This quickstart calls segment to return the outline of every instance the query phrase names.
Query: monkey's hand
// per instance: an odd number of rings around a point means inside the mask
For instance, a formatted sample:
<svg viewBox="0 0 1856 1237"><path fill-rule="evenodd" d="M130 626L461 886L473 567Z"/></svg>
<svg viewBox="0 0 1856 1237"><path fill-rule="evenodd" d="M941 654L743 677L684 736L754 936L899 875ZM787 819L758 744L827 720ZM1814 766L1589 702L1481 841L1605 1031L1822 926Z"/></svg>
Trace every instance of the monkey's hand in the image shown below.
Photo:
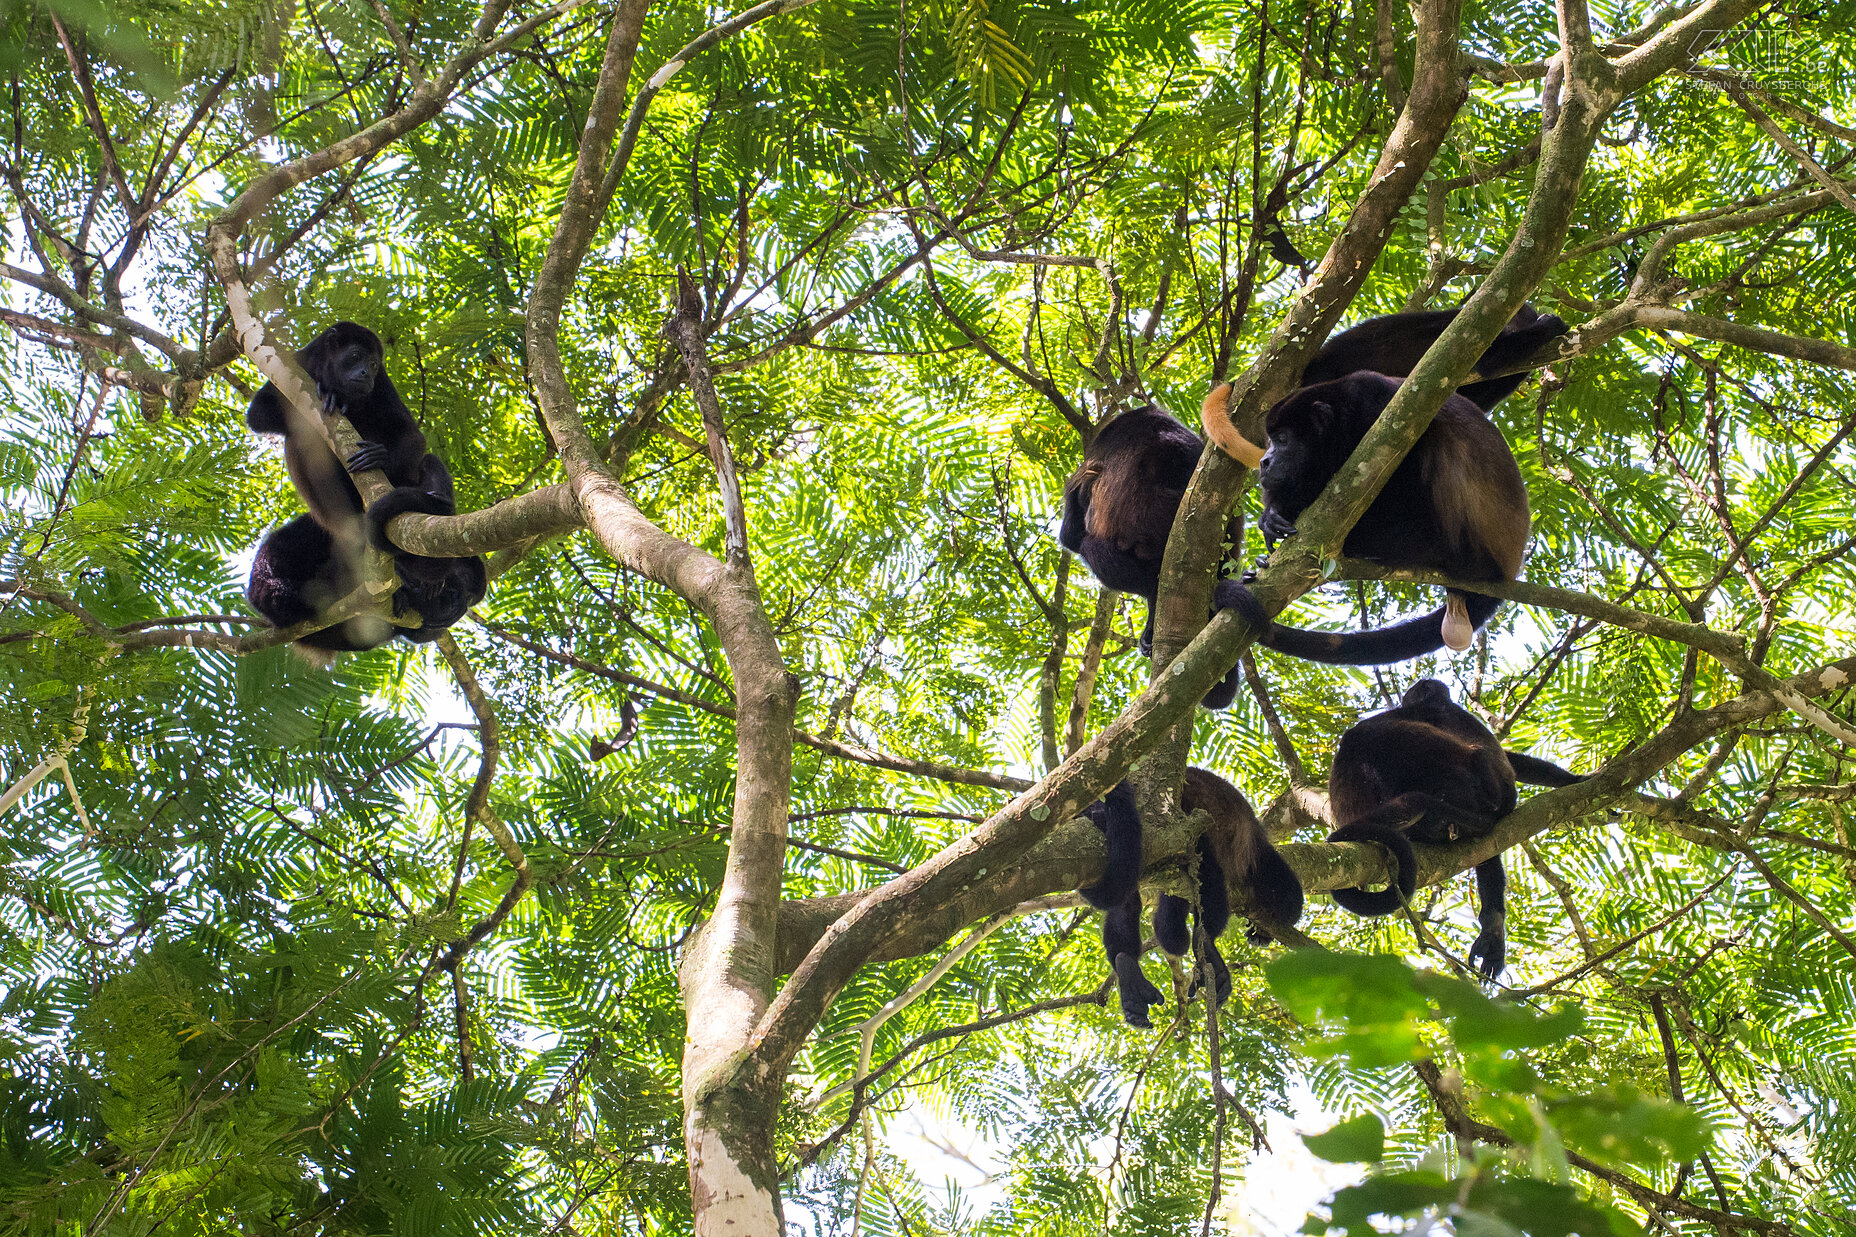
<svg viewBox="0 0 1856 1237"><path fill-rule="evenodd" d="M383 444L371 441L363 441L359 447L350 455L346 463L346 468L351 474L384 469L390 458L389 449Z"/></svg>
<svg viewBox="0 0 1856 1237"><path fill-rule="evenodd" d="M1295 534L1297 530L1295 524L1272 507L1265 507L1259 520L1259 527L1265 535L1266 541L1270 546Z"/></svg>
<svg viewBox="0 0 1856 1237"><path fill-rule="evenodd" d="M1505 969L1505 930L1500 926L1489 926L1483 928L1469 950L1469 960L1484 981L1491 982Z"/></svg>

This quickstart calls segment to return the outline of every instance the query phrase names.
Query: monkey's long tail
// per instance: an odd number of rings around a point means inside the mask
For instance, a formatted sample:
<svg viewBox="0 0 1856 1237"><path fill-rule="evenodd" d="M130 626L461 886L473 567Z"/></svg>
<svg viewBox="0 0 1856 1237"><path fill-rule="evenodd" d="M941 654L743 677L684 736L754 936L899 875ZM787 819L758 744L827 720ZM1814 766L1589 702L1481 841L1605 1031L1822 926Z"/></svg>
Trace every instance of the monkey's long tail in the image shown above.
<svg viewBox="0 0 1856 1237"><path fill-rule="evenodd" d="M1370 665L1404 661L1437 651L1445 645L1444 622L1448 607L1379 628L1354 632L1329 632L1281 626L1270 621L1253 595L1239 581L1220 581L1214 592L1214 604L1219 608L1237 608L1249 624L1264 631L1257 643L1278 653L1325 664ZM1494 614L1502 602L1499 598L1466 592L1462 594L1471 628L1480 629Z"/></svg>
<svg viewBox="0 0 1856 1237"><path fill-rule="evenodd" d="M1335 829L1328 837L1328 841L1377 842L1391 853L1397 864L1397 878L1380 892L1356 888L1333 889L1330 893L1337 904L1359 916L1383 916L1399 910L1415 891L1417 870L1415 852L1404 832L1379 824L1361 821Z"/></svg>

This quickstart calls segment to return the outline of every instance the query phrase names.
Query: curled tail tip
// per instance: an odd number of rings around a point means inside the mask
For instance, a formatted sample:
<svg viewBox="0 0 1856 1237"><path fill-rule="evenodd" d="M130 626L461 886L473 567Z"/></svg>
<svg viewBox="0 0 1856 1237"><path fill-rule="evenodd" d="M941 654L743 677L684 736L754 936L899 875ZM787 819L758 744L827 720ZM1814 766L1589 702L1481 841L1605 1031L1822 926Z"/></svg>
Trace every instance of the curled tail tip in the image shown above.
<svg viewBox="0 0 1856 1237"><path fill-rule="evenodd" d="M1232 609L1237 611L1240 617L1259 634L1259 639L1266 637L1274 626L1262 604L1242 581L1229 579L1216 581L1213 594L1213 606L1218 610Z"/></svg>

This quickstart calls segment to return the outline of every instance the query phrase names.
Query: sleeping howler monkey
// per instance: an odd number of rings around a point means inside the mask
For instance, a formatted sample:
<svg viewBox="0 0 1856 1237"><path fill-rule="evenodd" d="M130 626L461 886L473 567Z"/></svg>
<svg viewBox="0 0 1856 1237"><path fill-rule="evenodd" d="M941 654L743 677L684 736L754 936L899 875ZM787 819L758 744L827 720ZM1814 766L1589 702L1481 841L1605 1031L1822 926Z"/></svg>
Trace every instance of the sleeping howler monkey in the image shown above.
<svg viewBox="0 0 1856 1237"><path fill-rule="evenodd" d="M358 564L348 561L337 534L364 519L373 545L394 555L401 586L395 593L395 613L416 609L424 626L399 632L415 642L433 639L483 596L488 578L481 557L427 558L399 551L385 536L385 523L402 513L455 515L454 483L442 460L426 450L426 440L384 370L384 352L379 338L365 327L344 320L329 327L296 354L327 406L345 414L363 441L343 467L320 435L294 432L282 392L269 382L258 392L247 412L247 423L255 431L282 434L287 468L310 513L267 535L255 558L247 595L254 607L275 625L284 626L317 616L359 584ZM324 652L370 649L392 637L396 628L377 616L361 616L303 638L298 645ZM364 509L350 472L382 470L395 488Z"/></svg>
<svg viewBox="0 0 1856 1237"><path fill-rule="evenodd" d="M1412 841L1432 844L1483 837L1517 805L1516 782L1553 787L1571 785L1585 779L1545 760L1503 749L1488 727L1452 700L1448 688L1436 679L1422 679L1406 691L1399 706L1359 721L1342 736L1331 768L1330 805L1338 825L1328 840L1381 843L1391 853L1398 873L1384 890L1338 889L1332 892L1336 903L1360 916L1391 914L1407 901L1416 889L1416 859ZM1480 931L1470 951L1470 961L1486 979L1494 979L1505 966L1505 868L1499 854L1476 867Z"/></svg>
<svg viewBox="0 0 1856 1237"><path fill-rule="evenodd" d="M1525 492L1507 446L1493 426L1464 423L1464 410L1483 411L1521 384L1523 374L1472 383L1451 400L1350 535L1343 552L1402 568L1431 569L1469 579L1512 580L1518 572L1529 524ZM1220 447L1253 468L1265 467L1263 532L1274 539L1293 531L1293 521L1320 492L1398 389L1382 375L1406 375L1459 311L1453 310L1376 317L1329 339L1304 370L1306 386L1272 408L1269 420L1271 451L1266 456L1236 433L1224 412L1227 387L1215 388L1202 407L1201 424ZM1140 595L1150 602L1142 646L1150 646L1160 564L1172 523L1199 456L1201 441L1184 424L1151 406L1121 414L1102 428L1066 485L1060 543L1083 558L1103 585ZM1463 649L1500 603L1481 595L1450 594L1444 611L1374 631L1339 635L1271 625L1241 583L1226 581L1214 592L1215 607L1237 606L1264 635L1262 645L1299 658L1342 664L1372 664L1409 659L1444 646ZM1567 329L1559 319L1524 304L1479 361L1478 369L1507 369ZM1228 706L1237 689L1235 670L1203 700L1208 709ZM1378 381L1349 378L1362 369L1377 371Z"/></svg>
<svg viewBox="0 0 1856 1237"><path fill-rule="evenodd" d="M1305 897L1298 877L1271 843L1247 800L1235 786L1204 768L1187 768L1179 797L1182 812L1205 811L1212 821L1196 843L1199 923L1208 936L1207 959L1214 970L1214 999L1221 1005L1230 992L1230 974L1216 943L1230 921L1230 882L1240 883L1261 915L1273 922L1292 926L1300 917ZM1150 1027L1148 1009L1164 999L1139 966L1143 948L1139 879L1142 869L1141 823L1131 787L1124 781L1084 812L1103 830L1107 855L1103 878L1078 892L1105 913L1102 930L1104 952L1114 972L1123 1016L1131 1026ZM1163 949L1177 957L1190 952L1189 900L1162 893L1153 912L1154 935ZM1270 939L1254 925L1248 933L1254 942Z"/></svg>
<svg viewBox="0 0 1856 1237"><path fill-rule="evenodd" d="M1399 313L1372 318L1329 338L1305 367L1297 385L1310 386L1364 370L1399 377L1408 376L1426 351L1458 315L1459 309ZM1551 340L1567 332L1566 324L1554 314L1543 314L1530 304L1523 304L1481 356L1475 367L1475 373L1498 373L1521 363ZM1485 411L1518 388L1530 374L1525 371L1500 377L1475 381L1460 387L1457 392Z"/></svg>
<svg viewBox="0 0 1856 1237"><path fill-rule="evenodd" d="M1161 562L1174 517L1203 449L1199 437L1174 417L1150 405L1123 412L1103 426L1085 450L1083 462L1066 482L1059 542L1081 557L1103 586L1137 595L1149 603L1141 640L1143 652L1151 648ZM1234 668L1203 700L1204 708L1223 709L1234 700L1239 672Z"/></svg>
<svg viewBox="0 0 1856 1237"><path fill-rule="evenodd" d="M1343 541L1342 553L1400 569L1431 571L1464 580L1512 581L1519 573L1530 526L1528 500L1520 472L1501 433L1474 403L1452 394ZM1319 496L1400 388L1398 379L1371 372L1360 372L1300 389L1274 406L1268 414L1269 447L1257 468L1264 507L1259 526L1272 541L1293 534L1297 517ZM1445 645L1461 651L1500 605L1499 598L1449 590L1445 607L1421 617L1362 632L1329 633L1272 626L1243 585L1226 580L1214 593L1216 605L1240 607L1251 622L1269 632L1258 643L1299 658L1341 664L1375 664L1415 658Z"/></svg>

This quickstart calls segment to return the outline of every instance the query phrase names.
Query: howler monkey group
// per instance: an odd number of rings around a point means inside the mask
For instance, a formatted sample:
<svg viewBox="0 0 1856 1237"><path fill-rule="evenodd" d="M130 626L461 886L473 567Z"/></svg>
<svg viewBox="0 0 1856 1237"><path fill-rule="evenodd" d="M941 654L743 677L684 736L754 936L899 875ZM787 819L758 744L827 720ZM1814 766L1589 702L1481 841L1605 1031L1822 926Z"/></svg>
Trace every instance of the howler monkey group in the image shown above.
<svg viewBox="0 0 1856 1237"><path fill-rule="evenodd" d="M1451 395L1344 540L1342 553L1397 569L1435 572L1467 583L1512 581L1519 573L1531 524L1527 493L1512 453L1487 413L1527 379L1527 360L1567 328L1561 319L1524 304L1479 358L1470 380ZM1389 848L1398 874L1385 891L1337 890L1336 901L1359 914L1385 914L1401 906L1416 886L1414 843L1482 837L1516 805L1516 780L1559 787L1582 779L1550 762L1503 750L1488 729L1453 701L1441 682L1427 679L1409 689L1400 707L1362 721L1344 736L1332 770L1333 840L1375 841ZM1406 377L1460 311L1448 310L1376 317L1330 337L1305 365L1295 390L1268 410L1268 450L1254 448L1229 426L1222 387L1207 397L1201 423L1217 445L1258 471L1262 503L1260 527L1269 542L1288 536L1387 407ZM1142 650L1150 647L1160 566L1175 517L1203 450L1200 436L1162 410L1149 406L1123 413L1100 428L1065 487L1059 538L1107 587L1140 595L1149 603ZM1303 890L1236 787L1201 769L1190 769L1181 792L1182 809L1205 808L1218 824L1199 841L1199 922L1214 943L1208 956L1223 1000L1230 978L1214 942L1231 915L1228 881L1240 881L1263 916L1292 924L1300 914ZM1451 589L1440 611L1373 630L1331 633L1282 627L1270 621L1242 581L1223 579L1214 586L1214 608L1238 608L1271 650L1312 661L1362 665L1403 661L1447 646L1463 650L1500 604L1493 596ZM1140 819L1125 783L1088 810L1105 835L1109 860L1102 880L1080 892L1105 912L1102 937L1127 1021L1141 1027L1161 994L1141 971ZM1470 956L1485 978L1498 975L1505 962L1505 872L1499 855L1477 867L1481 929ZM1163 894L1155 908L1154 932L1164 949L1183 954L1191 942L1187 901ZM1203 701L1224 708L1235 695L1235 668Z"/></svg>
<svg viewBox="0 0 1856 1237"><path fill-rule="evenodd" d="M1231 919L1231 884L1240 885L1263 920L1291 927L1300 917L1305 896L1298 878L1273 845L1239 788L1206 769L1187 768L1179 797L1183 813L1206 812L1211 822L1196 842L1198 921L1207 938L1206 959L1214 969L1214 1000L1221 1005L1231 989L1230 973L1216 943ZM1139 966L1144 943L1141 924L1142 825L1131 787L1124 781L1085 812L1104 833L1106 860L1102 879L1078 891L1093 905L1105 911L1102 928L1103 950L1116 976L1122 1015L1131 1026L1150 1027L1148 1009L1164 999ZM1189 899L1161 893L1154 909L1153 926L1157 942L1168 954L1183 956L1190 952ZM1268 935L1253 925L1249 935L1258 942Z"/></svg>
<svg viewBox="0 0 1856 1237"><path fill-rule="evenodd" d="M398 634L413 643L432 640L482 598L488 581L481 557L428 558L401 551L386 538L385 525L400 513L455 515L454 483L444 463L427 449L426 440L385 371L382 342L369 328L340 320L298 351L297 359L317 387L326 407L344 414L363 441L343 466L320 434L299 432L293 425L285 399L275 384L267 383L255 396L245 416L252 430L283 435L287 471L309 511L270 533L259 546L246 593L253 607L279 627L319 617L361 583L361 565L344 539L362 523L374 547L393 554L400 585L394 596L394 612L417 611L421 626L400 629L378 614L363 614L303 637L297 645L323 654L370 649ZM395 488L365 508L350 473L381 469Z"/></svg>
<svg viewBox="0 0 1856 1237"><path fill-rule="evenodd" d="M1392 913L1405 903L1416 889L1416 859L1412 841L1434 844L1484 837L1517 806L1516 782L1557 788L1585 779L1543 759L1503 749L1489 728L1453 700L1443 682L1426 678L1409 687L1397 707L1361 720L1342 735L1330 772L1330 806L1337 825L1328 840L1378 843L1390 851L1397 873L1384 890L1336 889L1332 896L1343 908L1366 917ZM1505 967L1505 867L1499 854L1476 866L1480 931L1469 957L1484 978L1493 979Z"/></svg>

